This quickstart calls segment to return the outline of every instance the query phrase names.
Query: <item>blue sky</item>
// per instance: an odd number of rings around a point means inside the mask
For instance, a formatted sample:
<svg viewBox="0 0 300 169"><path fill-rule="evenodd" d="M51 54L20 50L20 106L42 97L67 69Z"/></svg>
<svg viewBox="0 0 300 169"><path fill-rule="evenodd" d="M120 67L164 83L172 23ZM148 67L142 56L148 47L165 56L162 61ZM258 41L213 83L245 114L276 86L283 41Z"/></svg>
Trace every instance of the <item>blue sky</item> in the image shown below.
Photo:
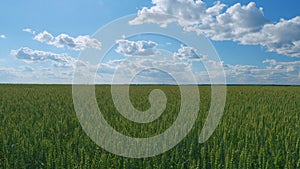
<svg viewBox="0 0 300 169"><path fill-rule="evenodd" d="M224 0L218 2L209 0L197 1L188 0L184 1L178 0L99 0L73 1L69 0L49 1L27 0L29 1L3 0L0 6L0 83L72 83L72 77L77 58L81 51L92 49L101 50L106 40L97 39L92 36L98 29L119 18L131 14L137 14L133 25L150 23L160 25L165 23L170 24L174 23L179 25L183 30L197 33L199 37L205 35L212 43L218 53L224 69L227 83L239 83L246 84L250 83L269 84L295 84L300 85L300 18L299 1L295 0L252 1ZM145 69L147 61L166 67L173 67L172 71L184 75L186 70L191 69L197 78L201 79L204 75L201 57L197 60L192 58L194 48L183 45L174 39L152 35L145 35L134 37L124 37L116 40L116 45L101 63L87 63L79 61L89 69L98 69L98 83L109 83L119 64L131 69L135 66ZM151 71L143 74L142 82L152 82L169 83L161 79L168 75ZM155 51L168 50L171 57L166 60L162 59L164 53ZM163 18L158 14L172 15L181 19ZM134 66L126 65L128 60L135 62ZM209 83L209 80L202 80L198 82ZM176 56L181 58L170 61Z"/></svg>

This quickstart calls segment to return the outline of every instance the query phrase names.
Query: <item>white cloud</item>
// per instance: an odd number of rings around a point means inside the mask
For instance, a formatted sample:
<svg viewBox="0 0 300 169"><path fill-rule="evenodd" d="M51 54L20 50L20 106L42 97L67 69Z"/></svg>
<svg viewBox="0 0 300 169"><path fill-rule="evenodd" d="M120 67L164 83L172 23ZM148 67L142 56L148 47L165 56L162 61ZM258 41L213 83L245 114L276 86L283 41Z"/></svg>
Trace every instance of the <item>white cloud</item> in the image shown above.
<svg viewBox="0 0 300 169"><path fill-rule="evenodd" d="M210 58L204 58L200 61L205 62L205 64L212 69L209 73L205 70L201 69L192 71L196 79L199 84L211 84L211 78L218 79L218 77L222 76L223 73L213 68L223 66L226 76L226 80L228 84L291 84L300 85L300 61L285 62L281 62L274 60L266 60L262 62L266 65L260 67L253 65L234 65L217 62L209 59ZM124 59L118 60L113 60L101 65L102 71L98 71L98 73L106 82L110 83L116 70L120 69L117 81L121 83L127 79L131 79L137 73L141 70L146 70L137 76L133 82L140 83L175 83L169 77L154 69L150 69L153 67L158 67L166 71L170 74L176 75L178 81L187 83L191 83L192 81L191 77L188 72L192 70L192 64L188 62L184 62L173 57L166 58L160 57L162 60L152 57L144 57L137 60ZM103 80L98 82L103 82Z"/></svg>
<svg viewBox="0 0 300 169"><path fill-rule="evenodd" d="M204 56L198 56L196 53L196 49L192 48L193 47L185 46L181 45L181 48L177 50L179 51L175 53L174 52L173 57L176 58L183 60L200 60L204 58Z"/></svg>
<svg viewBox="0 0 300 169"><path fill-rule="evenodd" d="M268 20L264 17L263 10L262 8L257 8L255 3L251 1L248 5L244 6L243 6L239 3L236 4L228 8L225 13L220 14L216 16L216 23L211 23L211 27L215 29L215 32L211 34L212 38L212 39L219 40L237 40L241 37L251 32L254 32L260 29L264 24L268 23ZM218 33L222 33L219 36Z"/></svg>
<svg viewBox="0 0 300 169"><path fill-rule="evenodd" d="M158 56L156 57L143 57L139 59L130 59L113 60L106 63L102 63L98 65L85 64L76 68L80 72L82 72L82 78L84 78L88 75L94 77L97 69L99 66L96 76L96 82L101 83L111 83L113 78L117 77L113 75L118 68L120 70L117 82L125 82L133 77L141 70L145 70L145 71L137 75L133 82L136 83L174 83L174 81L167 75L155 69L150 69L154 66L168 71L168 73L176 76L178 81L188 83L192 82L192 77L187 73L193 69L191 63L181 61L171 56L169 58ZM0 68L0 82L41 83L72 83L72 77L73 67L67 66L75 64L75 60L63 54L56 54L49 52L32 50L28 48L21 48L18 50L14 50L10 53L18 58L28 63L42 63L47 62L62 66L41 67L37 65L25 65L18 68ZM262 62L266 65L261 67L250 65L234 65L221 63L224 67L228 84L293 84L300 85L300 61L282 62L274 60L266 60ZM211 84L208 74L205 70L201 70L193 72L199 84ZM214 61L208 60L204 58L208 65L213 67L216 64L221 64ZM219 76L219 72L210 72L212 77Z"/></svg>
<svg viewBox="0 0 300 169"><path fill-rule="evenodd" d="M300 16L298 16L289 20L281 20L277 23L270 23L268 19L264 17L263 9L257 7L255 3L251 1L248 5L235 4L224 9L226 5L219 2L208 8L202 0L152 0L153 6L149 8L145 7L138 11L138 16L129 23L132 24L155 23L165 27L172 22L176 22L183 27L184 30L189 31L195 31L200 34L204 34L210 37L211 39L220 41L227 40L235 41L244 44L263 45L270 51L293 57L300 57Z"/></svg>
<svg viewBox="0 0 300 169"><path fill-rule="evenodd" d="M165 26L169 23L178 21L182 26L187 26L191 25L196 24L201 20L207 19L210 15L214 14L218 14L221 9L226 5L218 3L212 7L207 9L205 3L200 0L195 1L193 0L152 0L153 6L149 8L145 7L138 11L138 17L130 22L132 24L153 23L157 23L161 25L161 26Z"/></svg>
<svg viewBox="0 0 300 169"><path fill-rule="evenodd" d="M49 44L54 45L58 47L55 43L58 43L54 41L56 40L55 39L53 35L46 31L45 31L41 33L40 33L34 37L34 40L36 40L40 42ZM58 46L61 47L65 47L63 46Z"/></svg>
<svg viewBox="0 0 300 169"><path fill-rule="evenodd" d="M80 36L76 37L72 37L66 34L61 34L55 37L53 35L46 31L43 31L35 36L34 39L42 43L44 43L55 46L59 48L62 48L67 47L70 49L79 51L80 50L88 49L89 48L100 49L101 47L101 43L96 39L92 38L88 35Z"/></svg>
<svg viewBox="0 0 300 169"><path fill-rule="evenodd" d="M82 72L82 77L84 78L88 75L94 75L98 65L93 65L87 62L73 58L66 54L58 54L50 52L37 50L33 50L26 47L19 48L21 49L11 51L11 55L24 62L25 64L21 66L12 68L8 68L4 69L0 68L0 82L19 83L66 83L70 84L72 81L75 66L77 71Z"/></svg>
<svg viewBox="0 0 300 169"><path fill-rule="evenodd" d="M177 52L171 54L168 52L163 50L159 51L160 53L156 55L149 55L152 57L139 57L138 59L131 56L140 56L140 52L136 52L138 47L134 47L134 51L132 46L143 46L141 45L136 45L137 42L122 40L122 42L126 42L126 46L118 46L117 52L121 53L125 55L130 56L120 60L112 60L102 65L103 69L97 72L102 77L107 77L107 73L112 74L118 71L117 76L112 76L117 79L117 83L126 83L130 78L136 77L134 81L138 83L177 83L168 75L173 75L180 84L194 84L195 82L192 75L190 74L193 70L193 65L194 61L204 61L206 65L211 68L210 77L216 79L222 76L222 72L218 72L223 63L217 63L214 61L209 60L209 58L203 55L198 56L195 52L199 53L194 48L187 46L181 45ZM143 72L136 76L135 75L141 71ZM157 68L164 71L159 71L155 68ZM151 43L157 44L153 42Z"/></svg>
<svg viewBox="0 0 300 169"><path fill-rule="evenodd" d="M230 83L234 83L251 84L249 83L258 84L294 84L299 85L300 83L300 79L299 75L300 69L300 61L284 62L279 62L275 60L266 60L262 62L266 64L268 64L264 67L260 67L249 65L234 65L226 64L224 65L226 74L227 80Z"/></svg>
<svg viewBox="0 0 300 169"><path fill-rule="evenodd" d="M134 83L169 83L174 82L172 78L170 78L169 74L175 75L179 79L175 79L182 83L184 82L188 83L191 82L191 78L187 72L191 70L191 64L173 59L172 57L159 59L150 57L146 58L144 57L137 60L133 59L134 60L128 59L114 60L104 64L100 64L100 71L97 73L102 77L110 77L115 79L114 83L125 83L134 77ZM113 75L115 76L108 76L108 74ZM112 80L105 80L107 81L113 81ZM167 71L165 72L159 70L161 70Z"/></svg>
<svg viewBox="0 0 300 169"><path fill-rule="evenodd" d="M252 33L249 34L244 36L241 40L242 45L243 44L258 44L267 47L269 51L276 52L280 54L286 55L294 57L300 57L300 16L287 20L281 19L280 22L273 24L268 24L264 25L262 29L260 31Z"/></svg>
<svg viewBox="0 0 300 169"><path fill-rule="evenodd" d="M150 41L132 41L121 39L122 40L117 40L116 42L118 46L116 50L116 52L117 52L126 56L149 56L159 54L159 53L155 48L157 45L157 43Z"/></svg>
<svg viewBox="0 0 300 169"><path fill-rule="evenodd" d="M73 67L75 64L76 60L66 54L58 54L50 52L37 50L33 50L27 47L23 47L17 50L13 50L11 51L11 55L16 57L16 58L28 63L38 63L48 61L55 63L52 65L59 67Z"/></svg>
<svg viewBox="0 0 300 169"><path fill-rule="evenodd" d="M30 28L26 28L22 30L22 31L35 35L37 33L35 31Z"/></svg>
<svg viewBox="0 0 300 169"><path fill-rule="evenodd" d="M72 72L74 72L70 69L63 69L55 67L48 68L38 67L34 68L26 66L19 66L21 67L9 68L0 68L0 83L28 83L33 84L31 83L42 84L46 84L50 83L51 84L68 83L72 83Z"/></svg>
<svg viewBox="0 0 300 169"><path fill-rule="evenodd" d="M170 74L175 75L180 83L190 83L192 80L190 75L191 74L187 73L192 71L192 63L187 61L187 59L194 59L193 51L194 49L187 47L182 46L179 51L178 55L189 54L184 56L187 58L184 61L173 56L176 54L171 54L165 51L160 51L156 49L157 43L150 41L140 41L118 40L117 43L118 45L116 51L117 52L127 56L125 59L115 60L111 60L106 63L101 63L97 72L99 80L99 82L117 83L126 83L134 77L134 83L177 83L170 76ZM116 81L112 81L113 78Z"/></svg>
<svg viewBox="0 0 300 169"><path fill-rule="evenodd" d="M0 37L0 39L5 39L7 37L5 35L1 34Z"/></svg>
<svg viewBox="0 0 300 169"><path fill-rule="evenodd" d="M75 65L77 71L82 72L81 76L85 79L88 74L94 76L97 69L99 65L94 65L84 61L73 58L65 54L58 54L50 52L37 50L33 50L26 47L15 50L11 50L11 55L22 61L23 61L23 65L10 67L0 67L0 83L22 83L53 84L57 84L64 83L71 84L73 80L73 76ZM100 67L104 67L101 64Z"/></svg>
<svg viewBox="0 0 300 169"><path fill-rule="evenodd" d="M294 72L294 71L298 73L300 72L300 61L284 62L279 62L275 60L271 59L273 60L268 59L266 60L264 60L263 63L266 63L270 65L270 66L266 68L270 69L279 70L289 73L287 72Z"/></svg>

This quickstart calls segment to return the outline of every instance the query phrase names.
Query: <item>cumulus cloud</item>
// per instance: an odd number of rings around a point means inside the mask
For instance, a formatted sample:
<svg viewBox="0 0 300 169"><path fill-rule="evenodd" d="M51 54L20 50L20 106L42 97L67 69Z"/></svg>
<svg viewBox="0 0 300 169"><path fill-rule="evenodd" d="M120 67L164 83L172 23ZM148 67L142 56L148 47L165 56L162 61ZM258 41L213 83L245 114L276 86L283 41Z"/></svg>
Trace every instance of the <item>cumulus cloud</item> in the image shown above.
<svg viewBox="0 0 300 169"><path fill-rule="evenodd" d="M203 20L207 19L210 15L214 15L218 14L225 5L218 3L214 5L214 6L210 8L206 8L206 4L199 0L196 1L192 0L152 0L153 6L149 8L145 7L138 11L138 15L135 19L130 22L130 24L155 23L157 23L164 27L169 23L177 21L183 26L187 26L197 24L199 20Z"/></svg>
<svg viewBox="0 0 300 169"><path fill-rule="evenodd" d="M35 35L37 33L35 31L30 28L25 28L21 31L25 32Z"/></svg>
<svg viewBox="0 0 300 169"><path fill-rule="evenodd" d="M5 39L7 37L5 35L1 34L0 37L0 39Z"/></svg>
<svg viewBox="0 0 300 169"><path fill-rule="evenodd" d="M72 37L66 34L61 34L55 37L53 35L46 31L43 31L35 36L34 39L42 43L44 43L55 46L59 48L62 48L67 47L70 49L78 51L90 48L99 49L101 48L101 43L96 39L92 38L88 35L80 36L76 37Z"/></svg>
<svg viewBox="0 0 300 169"><path fill-rule="evenodd" d="M218 76L220 72L210 72L210 74L204 70L193 70L191 62L186 62L180 59L176 59L173 55L167 55L170 57L161 57L165 54L162 50L162 54L152 57L144 57L137 59L130 57L118 60L111 60L106 63L101 63L97 65L93 65L82 62L82 66L77 60L77 67L82 73L83 78L89 75L95 76L95 71L97 77L96 82L103 83L111 83L113 78L115 78L114 74L116 70L120 70L117 82L125 82L135 76L134 83L174 83L174 81L166 74L156 69L151 69L155 67L165 70L179 79L175 79L189 84L193 82L188 72L192 71L196 78L199 84L211 84L209 77L214 78L214 76ZM13 68L0 68L0 81L5 82L10 82L43 83L47 82L56 83L71 83L72 79L73 66L75 65L75 59L65 54L58 54L50 52L35 50L25 47L17 50L12 50L11 54L17 58L27 63L43 63L48 62L52 64L52 67L37 67L33 65L26 65L21 67L17 70ZM214 65L223 66L226 74L226 81L230 84L295 84L300 85L300 61L281 62L276 60L270 59L264 60L263 62L265 66L243 65L234 65L216 62L204 57L202 61L213 68ZM141 70L145 70L142 73L138 74Z"/></svg>
<svg viewBox="0 0 300 169"><path fill-rule="evenodd" d="M269 51L274 52L278 52L276 53L295 57L300 57L300 16L287 20L281 19L278 23L272 24L265 24L261 30L253 33L251 33L245 36L241 39L241 43L246 44L258 44L267 47Z"/></svg>
<svg viewBox="0 0 300 169"><path fill-rule="evenodd" d="M279 62L273 59L266 59L268 60L264 60L263 63L266 63L270 65L270 66L266 68L270 69L281 70L287 72L292 72L296 71L298 74L300 71L300 61L284 62Z"/></svg>
<svg viewBox="0 0 300 169"><path fill-rule="evenodd" d="M127 57L123 59L117 59L111 60L105 63L100 63L97 73L100 77L101 81L108 81L114 83L127 83L129 79L134 79L134 83L175 83L174 80L170 76L170 74L177 76L180 79L176 79L181 83L189 83L193 80L189 73L192 71L192 63L186 60L189 59L200 58L193 55L194 49L182 45L182 49L177 53L175 58L175 53L171 54L165 51L159 51L156 49L157 43L150 41L140 41L118 40L117 45L116 52L121 53ZM180 59L177 57L183 57L183 54L186 59ZM111 77L110 81L104 77Z"/></svg>
<svg viewBox="0 0 300 169"><path fill-rule="evenodd" d="M107 73L115 75L111 78L115 78L113 83L126 83L129 79L135 78L134 83L174 83L174 81L169 75L171 74L176 76L181 83L185 82L188 83L190 82L192 77L187 74L188 71L191 71L191 64L173 59L172 57L159 59L151 57L144 57L137 60L133 59L133 60L129 59L113 60L106 63L100 65L98 73L102 75L102 77L107 76ZM109 72L105 69L109 68Z"/></svg>
<svg viewBox="0 0 300 169"><path fill-rule="evenodd" d="M194 60L194 61L203 59L205 57L203 56L198 56L196 53L196 49L192 48L193 47L185 46L181 45L181 48L178 49L178 52L175 52L173 55L174 58L177 58L183 60Z"/></svg>
<svg viewBox="0 0 300 169"><path fill-rule="evenodd" d="M251 84L249 83L258 84L294 84L299 85L300 83L300 61L283 62L279 62L275 60L272 60L268 59L263 61L263 63L267 65L263 67L261 67L250 65L236 65L224 64L224 68L226 73L227 81L230 83L234 83Z"/></svg>
<svg viewBox="0 0 300 169"><path fill-rule="evenodd" d="M106 63L101 63L97 72L101 78L98 82L102 83L104 82L111 83L113 78L117 78L118 79L112 83L119 83L126 82L134 77L134 83L160 83L175 84L174 80L170 79L170 77L156 69L150 69L156 67L166 71L170 74L175 75L181 83L193 84L193 80L189 73L192 70L198 84L211 84L211 78L217 79L224 72L215 71L214 67L224 66L227 84L291 84L300 85L300 61L282 62L274 60L263 60L264 66L246 65L234 65L222 62L221 63L210 59L208 57L204 57L201 61L206 63L207 66L211 68L212 71L208 72L204 69L194 69L191 63L172 57L164 57L158 56L156 57L145 57L137 59L129 59L131 58L116 60L112 60ZM118 76L113 74L119 69ZM145 70L142 73L138 74L141 70Z"/></svg>
<svg viewBox="0 0 300 169"><path fill-rule="evenodd" d="M283 65L287 65L300 66L300 61L285 62L279 62L273 59L267 59L262 62L264 63L269 63L271 65L279 65L277 64Z"/></svg>
<svg viewBox="0 0 300 169"><path fill-rule="evenodd" d="M71 67L75 65L76 60L66 54L58 54L50 52L37 50L33 50L27 47L23 47L17 50L13 50L11 51L11 55L16 57L16 58L28 63L38 63L42 62L49 61L54 63L54 66L61 67Z"/></svg>
<svg viewBox="0 0 300 169"><path fill-rule="evenodd" d="M113 60L99 66L104 68L103 70L98 72L103 77L108 77L108 75L113 75L117 69L121 70L119 76L110 76L113 77L118 77L117 82L121 83L136 76L134 82L139 83L168 83L173 84L174 82L170 77L156 69L150 69L156 66L162 70L166 70L170 74L175 75L182 84L189 84L194 83L189 73L191 70L196 79L199 84L211 84L211 78L218 79L219 76L222 76L222 72L216 71L212 68L212 71L208 72L204 69L194 70L192 64L188 62L184 62L173 57L158 59L149 57L147 58L141 58L137 60L124 59L118 60ZM209 59L210 58L203 58L203 60L209 67L218 67L223 66L228 84L293 84L300 85L300 61L286 62L281 62L274 60L265 60L263 63L267 65L259 67L254 65L235 65L217 62ZM136 75L143 69L143 73Z"/></svg>
<svg viewBox="0 0 300 169"><path fill-rule="evenodd" d="M293 57L300 57L300 16L287 20L282 19L277 23L271 23L264 15L263 8L259 7L253 2L243 5L239 3L233 5L226 8L226 5L219 2L208 8L202 0L152 0L153 6L149 8L145 7L138 11L137 17L129 23L132 24L155 23L166 27L169 23L176 22L186 31L195 31L200 34L204 34L208 36L213 40L221 41L226 40L235 41L242 44L262 45L268 49L269 51Z"/></svg>
<svg viewBox="0 0 300 169"><path fill-rule="evenodd" d="M268 20L264 17L263 10L262 8L257 8L255 3L254 2L250 2L249 4L244 6L239 3L236 4L230 7L223 13L216 16L214 21L213 22L208 24L210 29L214 30L212 31L208 30L204 30L204 32L214 40L227 40L240 41L240 38L244 36L249 33L258 31L262 28L264 24L268 23Z"/></svg>
<svg viewBox="0 0 300 169"><path fill-rule="evenodd" d="M126 56L150 56L155 55L160 53L155 48L157 45L157 43L150 41L132 41L121 39L122 40L117 40L116 42L118 46L116 50L115 51Z"/></svg>

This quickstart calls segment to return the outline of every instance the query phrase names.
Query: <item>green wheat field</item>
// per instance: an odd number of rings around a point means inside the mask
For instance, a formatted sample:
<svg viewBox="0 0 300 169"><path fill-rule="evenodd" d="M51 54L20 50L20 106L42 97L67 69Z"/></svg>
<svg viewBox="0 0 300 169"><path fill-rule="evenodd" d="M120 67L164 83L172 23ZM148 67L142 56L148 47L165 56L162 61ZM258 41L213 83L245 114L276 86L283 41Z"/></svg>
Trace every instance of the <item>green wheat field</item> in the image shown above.
<svg viewBox="0 0 300 169"><path fill-rule="evenodd" d="M210 104L210 86L199 86L201 104L199 114L195 124L190 133L177 145L172 149L160 155L148 158L136 159L121 157L108 152L96 145L84 132L77 118L72 99L72 85L0 85L0 168L101 168L141 168L145 169L156 168L246 168L300 168L300 87L294 86L227 86L227 99L224 114L216 130L207 142L199 144L198 138L207 116ZM110 86L96 86L96 95L99 106L107 122L118 131L126 135L134 137L150 137L163 132L170 127L175 120L180 109L180 92L178 86L130 86L130 98L133 105L139 110L147 110L150 106L148 95L154 88L163 90L168 99L165 111L158 119L150 123L144 124L134 123L124 118L115 108L111 97Z"/></svg>

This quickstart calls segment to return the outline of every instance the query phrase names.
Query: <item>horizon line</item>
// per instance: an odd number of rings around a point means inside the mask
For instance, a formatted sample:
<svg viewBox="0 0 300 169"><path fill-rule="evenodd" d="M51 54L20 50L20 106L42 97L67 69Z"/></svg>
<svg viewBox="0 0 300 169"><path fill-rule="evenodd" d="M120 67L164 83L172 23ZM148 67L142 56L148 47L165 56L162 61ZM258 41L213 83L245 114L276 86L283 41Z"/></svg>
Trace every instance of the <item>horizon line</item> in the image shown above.
<svg viewBox="0 0 300 169"><path fill-rule="evenodd" d="M232 83L226 84L179 84L181 85L176 84L172 84L150 83L140 84L136 83L130 84L107 84L100 84L102 83L96 84L81 84L63 83L0 83L0 85L86 85L105 86L120 85L139 86L300 86L300 84L258 84L260 83L254 84L255 83L245 84Z"/></svg>

